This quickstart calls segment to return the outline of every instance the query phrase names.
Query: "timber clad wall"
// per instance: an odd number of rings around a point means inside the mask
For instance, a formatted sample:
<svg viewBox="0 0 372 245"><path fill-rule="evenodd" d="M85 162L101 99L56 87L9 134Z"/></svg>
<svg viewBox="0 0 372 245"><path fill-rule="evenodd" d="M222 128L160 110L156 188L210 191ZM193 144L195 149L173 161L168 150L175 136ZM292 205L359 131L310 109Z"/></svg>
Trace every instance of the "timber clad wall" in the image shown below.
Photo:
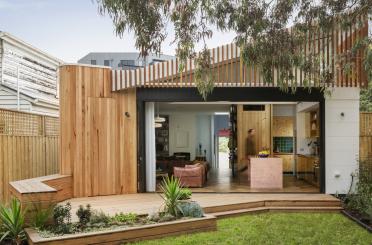
<svg viewBox="0 0 372 245"><path fill-rule="evenodd" d="M242 164L246 161L247 155L246 150L246 142L248 135L248 130L252 128L256 130L255 143L255 150L257 154L263 149L272 149L271 144L271 125L272 105L265 105L265 111L243 111L243 105L238 105L237 108L237 149L238 163ZM239 168L243 166L238 166Z"/></svg>
<svg viewBox="0 0 372 245"><path fill-rule="evenodd" d="M361 112L360 115L360 167L360 171L366 171L372 178L372 112Z"/></svg>
<svg viewBox="0 0 372 245"><path fill-rule="evenodd" d="M136 91L132 89L118 93L111 93L111 70L107 68L93 67L81 65L67 65L60 68L60 79L61 153L61 175L73 175L73 196L77 197L131 193L137 193L137 126L136 103Z"/></svg>
<svg viewBox="0 0 372 245"><path fill-rule="evenodd" d="M360 156L361 160L365 160L368 158L372 158L372 113L370 112L361 112L360 115Z"/></svg>
<svg viewBox="0 0 372 245"><path fill-rule="evenodd" d="M22 112L0 109L0 201L9 201L9 196L8 183L12 181L37 177L58 173L59 160L58 151L59 118L43 116Z"/></svg>

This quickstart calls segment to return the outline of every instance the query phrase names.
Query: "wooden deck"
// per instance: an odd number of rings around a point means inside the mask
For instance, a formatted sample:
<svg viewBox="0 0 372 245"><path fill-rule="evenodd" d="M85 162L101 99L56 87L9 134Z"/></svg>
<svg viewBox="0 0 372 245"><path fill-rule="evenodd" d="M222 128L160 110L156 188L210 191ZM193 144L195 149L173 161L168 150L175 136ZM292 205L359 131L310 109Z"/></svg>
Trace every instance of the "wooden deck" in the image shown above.
<svg viewBox="0 0 372 245"><path fill-rule="evenodd" d="M206 213L225 215L227 211L236 213L254 211L270 210L311 211L338 211L340 208L340 201L336 198L330 195L322 194L284 194L230 193L223 194L213 193L194 193L192 199L198 202L203 208ZM94 197L80 198L75 198L67 200L61 203L71 202L72 208L72 212L75 213L79 205L85 205L90 204L94 210L101 210L106 213L112 215L119 212L127 213L132 212L140 214L145 214L161 210L163 201L159 193L142 193L140 194L132 194ZM77 218L73 216L73 221Z"/></svg>

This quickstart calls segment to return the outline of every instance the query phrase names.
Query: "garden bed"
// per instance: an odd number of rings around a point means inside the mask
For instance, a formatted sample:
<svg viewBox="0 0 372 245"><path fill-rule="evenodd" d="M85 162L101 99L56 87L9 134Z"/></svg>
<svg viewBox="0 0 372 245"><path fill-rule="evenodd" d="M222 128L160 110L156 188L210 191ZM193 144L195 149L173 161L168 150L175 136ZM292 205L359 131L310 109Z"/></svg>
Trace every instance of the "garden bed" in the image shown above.
<svg viewBox="0 0 372 245"><path fill-rule="evenodd" d="M343 210L342 213L347 217L355 222L367 230L372 233L372 223L367 220L362 218L362 217L359 213L348 210Z"/></svg>
<svg viewBox="0 0 372 245"><path fill-rule="evenodd" d="M113 230L108 230L91 232L72 234L67 234L62 236L46 237L42 237L38 231L30 228L26 229L26 233L29 244L51 244L56 245L61 244L65 245L66 244L103 244L101 243L119 244L136 241L153 239L168 236L191 233L216 230L216 217L209 215L205 215L201 218L196 218L182 219L166 222L133 227L117 228Z"/></svg>

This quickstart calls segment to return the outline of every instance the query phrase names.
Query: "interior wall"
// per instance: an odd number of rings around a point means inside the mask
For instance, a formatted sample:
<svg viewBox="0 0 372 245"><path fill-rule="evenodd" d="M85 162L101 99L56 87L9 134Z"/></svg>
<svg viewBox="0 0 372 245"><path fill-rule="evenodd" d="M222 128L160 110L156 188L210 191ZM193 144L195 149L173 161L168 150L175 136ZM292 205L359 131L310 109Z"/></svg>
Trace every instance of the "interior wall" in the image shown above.
<svg viewBox="0 0 372 245"><path fill-rule="evenodd" d="M198 153L198 149L200 142L202 145L202 150L204 154L204 149L206 149L207 153L206 157L207 161L211 162L212 154L212 149L213 145L211 141L211 119L212 115L208 114L203 114L192 112L162 112L160 114L169 115L169 155L172 155L176 152L190 152L190 159L193 160ZM176 139L180 137L187 139Z"/></svg>
<svg viewBox="0 0 372 245"><path fill-rule="evenodd" d="M214 132L217 136L219 131L219 130L224 129L229 129L229 115L214 115L214 124L215 126L214 128Z"/></svg>
<svg viewBox="0 0 372 245"><path fill-rule="evenodd" d="M238 146L237 144L238 168L239 168L245 165L245 160L247 156L246 151L246 142L248 135L248 129L255 129L256 135L255 134L256 151L257 153L265 148L271 148L271 125L272 105L265 105L265 111L243 111L243 105L238 105L237 110L237 134Z"/></svg>
<svg viewBox="0 0 372 245"><path fill-rule="evenodd" d="M196 148L196 132L197 134L196 125L196 118L195 114L191 113L184 113L180 114L169 114L169 154L172 155L176 152L189 152L191 160L195 158Z"/></svg>
<svg viewBox="0 0 372 245"><path fill-rule="evenodd" d="M197 149L199 148L199 144L203 145L202 146L202 154L204 154L204 150L206 150L206 160L211 163L212 152L213 142L211 142L211 136L212 132L211 125L211 119L212 115L196 115L196 125L197 129L196 140L196 145ZM196 154L199 154L198 150L197 150Z"/></svg>
<svg viewBox="0 0 372 245"><path fill-rule="evenodd" d="M273 116L278 116L285 117L283 116L291 117L295 116L295 108L296 106L291 104L289 105L274 104L273 107Z"/></svg>
<svg viewBox="0 0 372 245"><path fill-rule="evenodd" d="M61 159L60 174L73 175L73 197L80 197L129 193L137 193L137 122L136 99L136 90L132 89L115 93L111 92L111 70L108 68L94 67L82 65L65 65L60 68L60 144Z"/></svg>

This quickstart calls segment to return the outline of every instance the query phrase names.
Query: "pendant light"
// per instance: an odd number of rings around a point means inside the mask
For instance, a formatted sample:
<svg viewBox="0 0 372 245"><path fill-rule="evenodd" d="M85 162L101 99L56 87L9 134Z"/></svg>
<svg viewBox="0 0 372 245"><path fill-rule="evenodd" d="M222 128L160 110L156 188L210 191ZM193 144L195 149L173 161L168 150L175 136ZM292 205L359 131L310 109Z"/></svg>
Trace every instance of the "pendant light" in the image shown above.
<svg viewBox="0 0 372 245"><path fill-rule="evenodd" d="M161 123L166 121L167 120L163 117L160 117L159 112L159 102L158 105L157 103L158 111L157 115L154 120L155 120L156 123Z"/></svg>
<svg viewBox="0 0 372 245"><path fill-rule="evenodd" d="M161 128L162 126L162 124L160 123L156 123L154 124L155 128Z"/></svg>

